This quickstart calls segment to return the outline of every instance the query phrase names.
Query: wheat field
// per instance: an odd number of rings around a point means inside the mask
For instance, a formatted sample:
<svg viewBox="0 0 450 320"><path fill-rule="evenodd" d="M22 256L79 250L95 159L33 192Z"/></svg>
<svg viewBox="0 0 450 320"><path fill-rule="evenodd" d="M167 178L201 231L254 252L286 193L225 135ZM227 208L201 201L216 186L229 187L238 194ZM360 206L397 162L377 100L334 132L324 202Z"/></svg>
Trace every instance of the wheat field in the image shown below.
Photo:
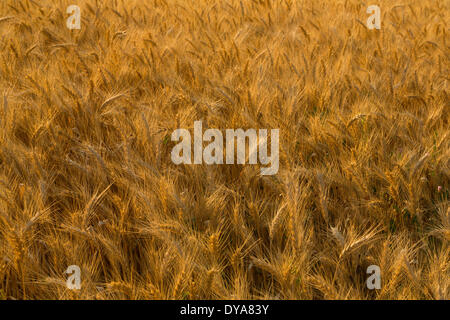
<svg viewBox="0 0 450 320"><path fill-rule="evenodd" d="M0 13L0 299L450 299L450 152L449 115L450 2L446 0L378 0L371 3L354 0L102 0L1 0ZM169 158L173 145L170 134L177 128L191 128L198 119L208 128L280 128L280 163L277 175L261 176L258 165L175 165ZM66 8L73 3L81 7L81 30L68 30ZM366 8L373 3L381 7L381 29L368 30ZM367 266L378 265L381 271L381 289L369 290L366 285ZM81 290L68 290L66 269L73 264L81 268Z"/></svg>

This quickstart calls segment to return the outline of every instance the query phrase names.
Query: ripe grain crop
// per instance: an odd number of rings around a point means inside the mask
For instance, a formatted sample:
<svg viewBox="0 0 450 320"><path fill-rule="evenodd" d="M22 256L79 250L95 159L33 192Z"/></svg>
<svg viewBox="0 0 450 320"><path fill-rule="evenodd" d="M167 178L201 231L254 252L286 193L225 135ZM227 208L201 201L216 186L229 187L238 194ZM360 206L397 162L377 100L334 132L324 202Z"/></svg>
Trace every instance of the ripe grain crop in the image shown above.
<svg viewBox="0 0 450 320"><path fill-rule="evenodd" d="M369 30L365 25L367 4L354 0L128 0L1 0L0 13L0 298L7 299L450 299L450 215L449 52L449 0L377 0L382 12L381 30ZM280 169L275 176L261 176L258 165L175 165L170 161L171 133L178 128L189 128L200 119L205 128L280 128ZM370 291L366 286L367 266L377 265L381 268L382 289ZM81 268L81 290L68 290L64 271L72 264ZM81 7L81 30L68 30L66 8L73 3Z"/></svg>

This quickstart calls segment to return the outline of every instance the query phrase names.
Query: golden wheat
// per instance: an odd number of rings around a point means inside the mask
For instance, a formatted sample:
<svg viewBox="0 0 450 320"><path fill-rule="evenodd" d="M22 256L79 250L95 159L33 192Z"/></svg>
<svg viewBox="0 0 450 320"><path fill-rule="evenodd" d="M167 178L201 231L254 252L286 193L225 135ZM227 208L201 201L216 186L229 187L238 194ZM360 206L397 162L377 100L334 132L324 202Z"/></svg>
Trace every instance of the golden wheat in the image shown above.
<svg viewBox="0 0 450 320"><path fill-rule="evenodd" d="M0 4L0 165L0 299L450 299L449 118L449 2L436 0L378 1L382 11L382 29L370 31L365 25L367 5L357 0L252 0L113 0L97 1L3 0ZM262 176L254 165L174 165L170 159L172 130L190 127L199 119L209 128L280 128L280 170L275 176ZM81 31L66 28L66 8L74 2L81 7ZM369 264L381 267L382 289L369 291L365 284ZM65 271L72 264L81 268L81 290L68 290Z"/></svg>

